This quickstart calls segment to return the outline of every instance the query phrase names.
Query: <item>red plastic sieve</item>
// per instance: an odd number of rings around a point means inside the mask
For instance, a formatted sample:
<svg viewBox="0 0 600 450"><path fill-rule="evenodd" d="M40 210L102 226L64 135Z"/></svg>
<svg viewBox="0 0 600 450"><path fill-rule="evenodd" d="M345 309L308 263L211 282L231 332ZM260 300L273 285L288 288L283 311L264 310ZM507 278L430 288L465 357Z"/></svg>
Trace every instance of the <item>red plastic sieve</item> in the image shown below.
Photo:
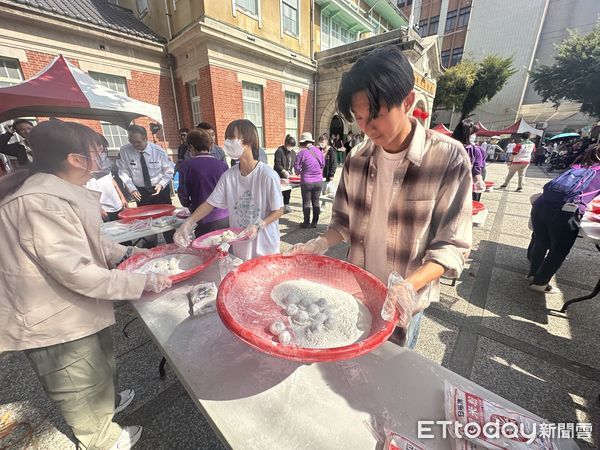
<svg viewBox="0 0 600 450"><path fill-rule="evenodd" d="M486 208L484 204L482 203L477 201L473 201L472 204L472 215L475 215L485 210Z"/></svg>
<svg viewBox="0 0 600 450"><path fill-rule="evenodd" d="M120 212L118 216L124 222L129 222L135 220L143 220L152 218L152 219L164 216L171 215L175 211L176 207L168 204L158 204L156 205L150 205L133 208L127 208Z"/></svg>

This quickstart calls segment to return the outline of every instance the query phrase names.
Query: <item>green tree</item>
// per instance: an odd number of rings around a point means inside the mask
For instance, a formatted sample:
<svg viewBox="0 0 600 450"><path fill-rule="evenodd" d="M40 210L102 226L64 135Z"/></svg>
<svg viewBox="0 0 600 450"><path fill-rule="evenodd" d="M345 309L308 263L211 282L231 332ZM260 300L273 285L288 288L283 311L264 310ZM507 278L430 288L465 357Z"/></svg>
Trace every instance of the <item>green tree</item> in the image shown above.
<svg viewBox="0 0 600 450"><path fill-rule="evenodd" d="M600 22L588 35L581 35L573 32L562 42L556 48L555 64L551 65L542 65L534 69L531 73L531 79L535 90L541 96L543 101L552 101L555 107L559 106L562 101L567 100L581 103L581 111L587 113L596 118L600 118Z"/></svg>
<svg viewBox="0 0 600 450"><path fill-rule="evenodd" d="M465 98L475 81L477 70L477 63L470 59L463 59L462 62L447 69L437 82L437 88L434 103L434 109L444 108L453 109L461 109Z"/></svg>
<svg viewBox="0 0 600 450"><path fill-rule="evenodd" d="M508 80L516 71L512 66L513 56L504 58L498 55L489 55L478 64L475 80L468 92L462 104L461 111L461 120L465 119L471 113L481 104L488 101L496 95L504 86Z"/></svg>

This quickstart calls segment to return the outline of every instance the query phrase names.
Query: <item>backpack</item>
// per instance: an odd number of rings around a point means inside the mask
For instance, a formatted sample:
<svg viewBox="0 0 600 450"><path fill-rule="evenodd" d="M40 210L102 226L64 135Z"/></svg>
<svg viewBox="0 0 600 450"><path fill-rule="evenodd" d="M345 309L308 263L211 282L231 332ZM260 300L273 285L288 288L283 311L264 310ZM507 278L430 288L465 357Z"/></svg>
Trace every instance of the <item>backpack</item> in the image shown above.
<svg viewBox="0 0 600 450"><path fill-rule="evenodd" d="M562 205L568 203L581 204L583 195L593 179L596 175L596 171L600 169L600 166L586 168L578 167L574 167L564 172L556 178L545 184L543 190L543 199L548 202Z"/></svg>

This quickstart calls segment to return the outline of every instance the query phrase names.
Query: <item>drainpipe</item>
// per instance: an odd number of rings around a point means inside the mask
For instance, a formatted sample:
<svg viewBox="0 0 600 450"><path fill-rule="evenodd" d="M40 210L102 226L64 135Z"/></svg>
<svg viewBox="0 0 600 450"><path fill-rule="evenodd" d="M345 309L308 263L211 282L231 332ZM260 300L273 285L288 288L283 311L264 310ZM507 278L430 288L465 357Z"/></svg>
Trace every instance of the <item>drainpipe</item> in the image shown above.
<svg viewBox="0 0 600 450"><path fill-rule="evenodd" d="M314 57L314 25L315 21L314 19L315 11L314 0L311 0L310 5L310 31L311 29L310 38L310 58L312 63L316 66L316 61ZM315 135L321 131L317 131L317 126L316 122L317 118L317 91L318 73L313 74L313 134Z"/></svg>
<svg viewBox="0 0 600 450"><path fill-rule="evenodd" d="M179 110L176 93L176 89L173 70L174 60L175 60L174 56L168 53L168 44L173 38L170 20L170 16L168 8L167 0L164 0L165 14L168 32L168 41L166 46L165 46L167 62L169 69L170 78L176 116L177 127L178 131L181 127L181 123Z"/></svg>

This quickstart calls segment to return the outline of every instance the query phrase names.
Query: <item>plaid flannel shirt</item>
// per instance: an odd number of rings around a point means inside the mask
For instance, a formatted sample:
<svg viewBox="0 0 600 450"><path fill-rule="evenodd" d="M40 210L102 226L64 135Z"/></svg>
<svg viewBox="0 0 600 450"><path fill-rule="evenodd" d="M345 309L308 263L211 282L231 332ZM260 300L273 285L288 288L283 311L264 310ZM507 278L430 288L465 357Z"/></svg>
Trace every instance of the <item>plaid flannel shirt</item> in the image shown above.
<svg viewBox="0 0 600 450"><path fill-rule="evenodd" d="M470 250L472 239L472 179L469 158L463 146L456 141L432 130L427 130L417 122L413 120L414 134L405 158L394 173L393 191L388 218L387 237L387 264L390 272L396 271L405 277L426 262L435 261L446 269L444 276L458 277ZM374 155L376 147L370 140L366 140L354 149L344 165L341 180L334 200L332 217L329 227L339 232L346 242L350 243L349 262L364 267L366 250L364 244L369 222L373 191L377 174ZM439 300L439 281L435 281L419 292L431 301Z"/></svg>

